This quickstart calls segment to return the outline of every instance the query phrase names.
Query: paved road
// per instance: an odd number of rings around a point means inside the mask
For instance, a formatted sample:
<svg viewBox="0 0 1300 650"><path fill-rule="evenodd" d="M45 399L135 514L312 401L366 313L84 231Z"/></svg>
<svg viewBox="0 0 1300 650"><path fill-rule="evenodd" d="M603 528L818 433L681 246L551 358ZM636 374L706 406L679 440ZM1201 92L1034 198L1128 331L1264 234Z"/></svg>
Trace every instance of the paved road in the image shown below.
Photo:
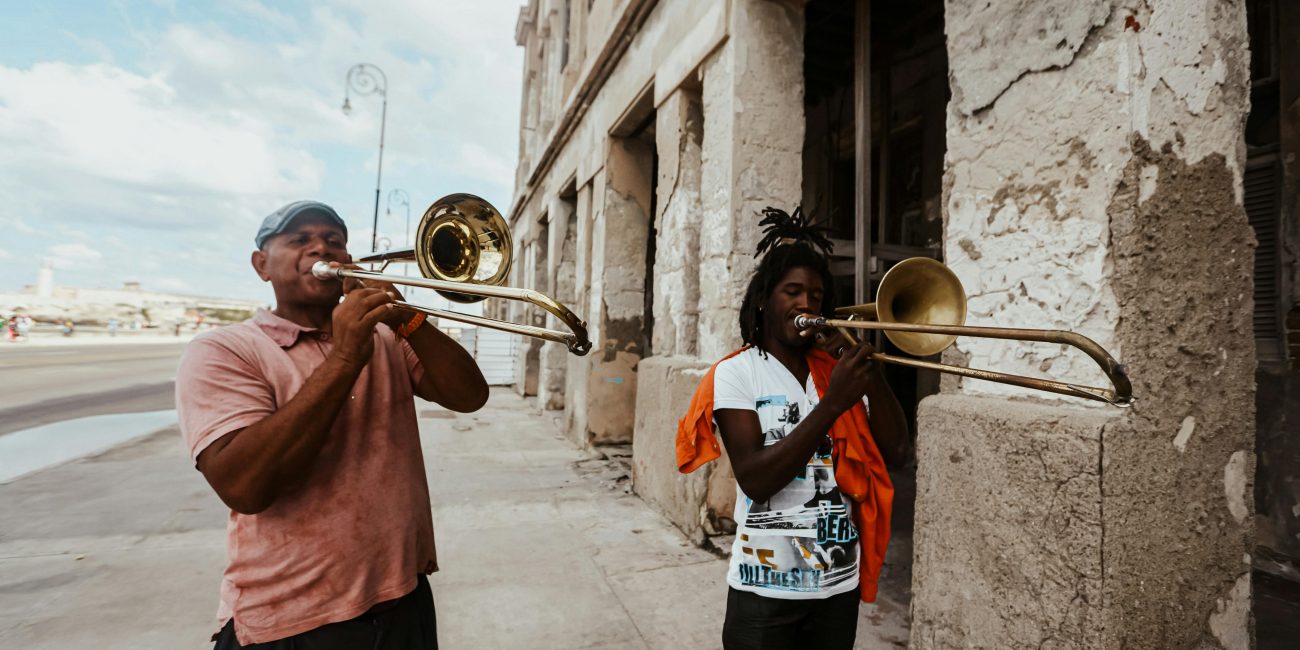
<svg viewBox="0 0 1300 650"><path fill-rule="evenodd" d="M184 344L171 342L159 343L125 342L121 344L104 343L80 345L38 346L11 344L0 346L0 435L53 422L86 416L174 409L173 395L174 375Z"/></svg>

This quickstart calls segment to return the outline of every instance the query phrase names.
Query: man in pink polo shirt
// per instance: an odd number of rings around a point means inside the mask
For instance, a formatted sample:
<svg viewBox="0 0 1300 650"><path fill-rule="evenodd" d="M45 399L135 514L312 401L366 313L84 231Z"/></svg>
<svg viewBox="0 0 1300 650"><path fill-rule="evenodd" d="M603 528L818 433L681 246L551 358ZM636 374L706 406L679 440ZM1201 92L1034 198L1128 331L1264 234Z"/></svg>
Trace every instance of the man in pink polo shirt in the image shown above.
<svg viewBox="0 0 1300 650"><path fill-rule="evenodd" d="M425 575L437 569L429 496L418 433L414 395L463 413L477 410L487 401L487 386L471 355L443 333L392 303L399 295L392 286L316 279L309 270L317 260L349 265L346 225L333 209L321 203L300 200L266 217L256 237L251 266L275 290L276 309L259 311L250 321L200 334L186 349L177 372L176 393L180 426L198 469L231 511L227 527L228 564L221 583L216 648L437 648L432 594Z"/></svg>

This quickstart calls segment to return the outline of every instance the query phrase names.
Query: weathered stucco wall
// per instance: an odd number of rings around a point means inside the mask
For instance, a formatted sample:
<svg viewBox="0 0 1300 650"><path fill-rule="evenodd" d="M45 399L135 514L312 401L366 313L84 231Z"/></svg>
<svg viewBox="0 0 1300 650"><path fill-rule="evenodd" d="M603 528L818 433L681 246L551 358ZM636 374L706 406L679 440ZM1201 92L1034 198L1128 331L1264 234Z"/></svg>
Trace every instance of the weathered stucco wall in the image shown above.
<svg viewBox="0 0 1300 650"><path fill-rule="evenodd" d="M1099 458L1104 427L1121 415L1114 412L1060 405L1045 401L1008 401L958 395L939 395L923 401L920 416L929 430L943 430L945 435L923 436L917 447L918 464L928 470L918 474L914 548L913 648L983 648L1102 647L1102 578L1104 563Z"/></svg>
<svg viewBox="0 0 1300 650"><path fill-rule="evenodd" d="M913 648L1077 646L1147 648L1248 647L1254 412L1251 268L1253 237L1241 205L1242 127L1247 108L1246 29L1243 6L1214 0L1093 3L947 0L945 17L953 96L948 115L945 255L970 294L970 324L1072 329L1100 341L1128 367L1139 402L1118 414L1072 400L1052 407L1083 422L1106 416L1098 443L1052 446L1061 457L1040 473L1001 488L1003 503L1022 504L1029 495L1069 496L1081 480L1097 505L1095 517L1078 517L1059 530L1048 519L1014 518L991 522L999 539L1039 537L1028 553L968 555L994 532L937 528L970 481L947 460L926 452L918 470L917 557ZM976 439L1025 453L1061 427L1045 421L962 417L976 412L1027 414L1038 408L1002 398L970 397L984 406L943 396L923 405L919 448L948 449L949 438ZM962 338L958 350L972 365L1093 384L1106 381L1089 361L1073 350ZM1026 592L976 593L983 601L955 599L937 577L965 572L978 584L998 585L1030 575L1024 566L1067 566L1067 553L1091 565L1074 580L1043 579ZM1028 391L979 381L945 382L945 390L972 395L1025 395ZM1084 621L1100 621L1100 634L1080 638L1067 632ZM982 616L1004 626L962 626ZM1070 612L1039 606L1064 599ZM1068 467L1095 468L1072 476Z"/></svg>
<svg viewBox="0 0 1300 650"><path fill-rule="evenodd" d="M612 139L605 170L606 182L600 224L593 245L598 251L592 273L599 276L594 298L600 302L592 320L598 323L593 340L592 365L587 388L589 441L597 443L630 443L633 431L637 381L636 367L644 355L644 311L647 244L651 217L651 185L653 146L637 139Z"/></svg>
<svg viewBox="0 0 1300 650"><path fill-rule="evenodd" d="M740 346L738 317L741 299L755 264L753 254L761 233L757 225L761 209L770 205L789 209L802 195L803 104L803 7L769 0L736 0L731 6L728 41L703 64L703 95L704 131L702 157L702 218L700 226L700 278L699 355L705 359L717 359Z"/></svg>
<svg viewBox="0 0 1300 650"><path fill-rule="evenodd" d="M548 240L545 250L550 252L543 261L544 275L535 289L547 294L562 304L572 307L576 299L575 282L576 238L576 217L573 201L559 197L553 197L548 212L548 224L546 229ZM543 410L562 410L565 404L566 380L569 353L563 344L545 341L539 346L538 407ZM545 327L563 331L567 328L555 316L539 309L534 312L544 317Z"/></svg>
<svg viewBox="0 0 1300 650"><path fill-rule="evenodd" d="M658 157L657 206L656 223L657 239L654 282L654 316L653 349L656 355L695 355L698 346L700 225L701 159L704 124L703 109L699 92L693 89L678 89L656 111L656 133Z"/></svg>
<svg viewBox="0 0 1300 650"><path fill-rule="evenodd" d="M675 437L680 405L687 404L709 364L690 357L656 356L641 361L639 370L641 384L637 394L636 422L637 433L633 441L633 487L637 494L657 508L692 541L700 544L707 535L734 532L733 514L735 499L734 476L726 456L687 475L676 472Z"/></svg>

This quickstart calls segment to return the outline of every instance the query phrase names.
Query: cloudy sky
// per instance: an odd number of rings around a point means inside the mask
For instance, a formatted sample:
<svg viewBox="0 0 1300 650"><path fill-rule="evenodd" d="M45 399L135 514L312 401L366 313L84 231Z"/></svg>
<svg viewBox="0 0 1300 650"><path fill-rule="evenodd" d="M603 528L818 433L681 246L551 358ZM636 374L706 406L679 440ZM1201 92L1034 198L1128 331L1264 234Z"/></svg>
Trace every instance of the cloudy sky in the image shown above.
<svg viewBox="0 0 1300 650"><path fill-rule="evenodd" d="M432 200L454 191L480 194L504 212L509 206L516 157L522 53L512 38L521 0L319 0L314 2L90 0L83 2L0 3L0 269L0 293L34 283L43 259L54 264L56 284L83 287L115 287L133 279L149 289L271 301L271 291L254 276L247 261L261 217L290 200L313 197L335 206L348 222L353 254L370 250L381 103L379 95L351 96L351 115L341 112L347 69L360 62L377 64L390 84L378 232L398 246L405 241L406 209L395 199L389 216L388 192L398 187L408 193L412 225Z"/></svg>

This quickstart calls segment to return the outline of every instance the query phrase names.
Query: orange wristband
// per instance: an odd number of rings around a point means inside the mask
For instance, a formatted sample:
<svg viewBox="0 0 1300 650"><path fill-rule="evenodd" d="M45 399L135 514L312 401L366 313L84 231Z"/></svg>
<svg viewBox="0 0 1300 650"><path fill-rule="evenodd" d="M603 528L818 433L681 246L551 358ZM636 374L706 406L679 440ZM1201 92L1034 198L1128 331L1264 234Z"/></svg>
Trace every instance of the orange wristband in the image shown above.
<svg viewBox="0 0 1300 650"><path fill-rule="evenodd" d="M407 338L417 329L423 324L426 319L426 314L422 312L417 312L410 320L399 328L397 334L403 338Z"/></svg>

